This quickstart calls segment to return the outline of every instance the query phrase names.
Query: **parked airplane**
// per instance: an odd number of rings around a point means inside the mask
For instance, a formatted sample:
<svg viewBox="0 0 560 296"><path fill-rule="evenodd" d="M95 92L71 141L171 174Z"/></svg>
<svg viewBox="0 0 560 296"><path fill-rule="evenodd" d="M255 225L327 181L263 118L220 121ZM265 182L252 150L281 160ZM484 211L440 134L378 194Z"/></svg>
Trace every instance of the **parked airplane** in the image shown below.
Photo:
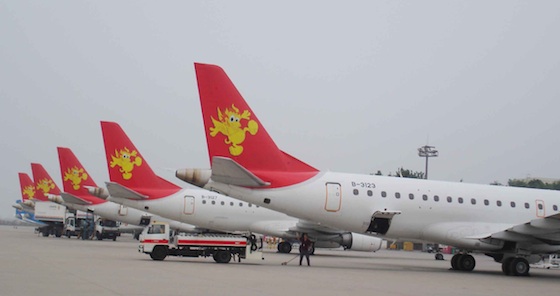
<svg viewBox="0 0 560 296"><path fill-rule="evenodd" d="M40 227L41 226L45 226L46 224L45 223L35 219L34 216L33 212L28 211L24 210L24 206L22 206L22 200L16 200L16 204L13 205L16 211L15 216L18 219L23 221Z"/></svg>
<svg viewBox="0 0 560 296"><path fill-rule="evenodd" d="M24 173L18 173L19 180L20 184L20 188L22 196L21 202L13 206L20 209L26 212L34 213L34 202L35 198L36 190L34 183L31 179L28 174Z"/></svg>
<svg viewBox="0 0 560 296"><path fill-rule="evenodd" d="M329 226L366 234L375 234L387 238L435 242L460 248L461 252L453 256L451 263L452 269L470 271L475 267L475 260L470 252L483 252L502 264L502 270L507 275L529 275L529 262L536 261L540 254L560 252L560 216L558 208L560 201L560 192L556 191L458 183L319 171L279 149L224 71L216 65L195 64L205 131L212 171L195 169L177 171L177 176L193 184L303 219L323 223Z"/></svg>
<svg viewBox="0 0 560 296"><path fill-rule="evenodd" d="M381 240L374 237L327 228L317 224L295 219L284 214L237 200L212 192L198 188L194 189L183 189L163 179L155 174L139 151L118 124L110 122L101 122L108 168L111 182L107 182L107 188L110 194L109 200L129 206L148 211L171 219L196 225L200 227L228 232L244 232L249 231L261 234L291 239L296 239L299 233L307 232L316 242L315 247L325 247L330 248L342 246L348 249L360 251L375 251L380 248ZM284 242L279 245L279 251L289 253L292 249L290 242Z"/></svg>
<svg viewBox="0 0 560 296"><path fill-rule="evenodd" d="M130 225L121 225L121 231L138 233L142 231L145 226L149 224L151 220L165 222L169 223L171 228L182 231L191 232L196 230L195 226L167 219L134 209L130 209L125 206L104 200L89 193L87 187L97 188L97 185L70 149L62 147L57 147L64 191L58 196L51 196L50 199L55 202L62 203L75 210L79 210L85 212L91 212L104 218L125 223Z"/></svg>

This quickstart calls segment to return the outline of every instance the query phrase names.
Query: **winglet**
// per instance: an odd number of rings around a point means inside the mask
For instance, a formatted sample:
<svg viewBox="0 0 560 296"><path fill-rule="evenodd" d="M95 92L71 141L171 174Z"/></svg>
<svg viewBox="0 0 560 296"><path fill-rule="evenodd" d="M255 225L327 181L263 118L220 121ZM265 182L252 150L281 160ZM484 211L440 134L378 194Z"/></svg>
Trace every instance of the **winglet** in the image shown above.
<svg viewBox="0 0 560 296"><path fill-rule="evenodd" d="M113 122L108 122L102 121L101 125L106 155L107 164L111 181L117 183L142 195L151 198L161 198L178 192L181 188L172 183L157 176L148 164L146 160L142 155L119 125Z"/></svg>

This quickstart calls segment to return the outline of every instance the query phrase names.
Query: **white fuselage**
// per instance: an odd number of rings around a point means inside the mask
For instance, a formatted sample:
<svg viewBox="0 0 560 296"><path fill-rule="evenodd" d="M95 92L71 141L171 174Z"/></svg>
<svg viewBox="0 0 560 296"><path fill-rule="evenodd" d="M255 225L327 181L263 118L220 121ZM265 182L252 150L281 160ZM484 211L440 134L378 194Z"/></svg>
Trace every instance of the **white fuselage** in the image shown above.
<svg viewBox="0 0 560 296"><path fill-rule="evenodd" d="M446 182L390 177L324 172L304 182L283 188L261 189L250 189L210 181L205 187L254 204L263 206L299 218L321 223L327 226L354 232L366 233L374 214L396 212L400 213L393 216L388 230L384 235L389 238L427 241L451 245L468 249L485 250L493 250L499 247L481 243L480 239L495 233L504 231L511 227L546 217L559 212L560 195L558 191ZM542 250L534 246L532 251L557 251L560 247L542 246Z"/></svg>
<svg viewBox="0 0 560 296"><path fill-rule="evenodd" d="M157 199L135 200L110 196L109 200L131 207L142 210L174 220L195 225L201 228L227 232L245 232L250 231L267 235L282 236L292 227L296 226L298 219L250 203L244 202L213 192L197 189L183 189L173 195Z"/></svg>
<svg viewBox="0 0 560 296"><path fill-rule="evenodd" d="M118 221L122 223L138 226L139 230L145 227L140 225L142 218L148 216L153 216L150 220L165 222L169 223L172 228L184 231L193 231L196 227L184 223L180 223L150 214L133 208L129 208L110 201L105 202L93 205L87 205L67 204L70 208L86 212L89 210L94 212L94 214L110 220Z"/></svg>

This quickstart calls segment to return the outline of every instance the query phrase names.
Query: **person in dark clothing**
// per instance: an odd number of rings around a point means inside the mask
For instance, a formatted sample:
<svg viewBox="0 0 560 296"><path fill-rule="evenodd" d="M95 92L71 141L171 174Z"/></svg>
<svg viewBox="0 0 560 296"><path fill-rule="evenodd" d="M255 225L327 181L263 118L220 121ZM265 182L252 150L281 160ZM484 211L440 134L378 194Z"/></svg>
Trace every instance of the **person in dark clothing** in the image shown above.
<svg viewBox="0 0 560 296"><path fill-rule="evenodd" d="M309 257L311 253L313 248L313 244L306 233L303 233L300 239L300 248L299 246L300 258L299 264L301 267L303 258L305 256L307 261L307 265L310 266L310 262Z"/></svg>

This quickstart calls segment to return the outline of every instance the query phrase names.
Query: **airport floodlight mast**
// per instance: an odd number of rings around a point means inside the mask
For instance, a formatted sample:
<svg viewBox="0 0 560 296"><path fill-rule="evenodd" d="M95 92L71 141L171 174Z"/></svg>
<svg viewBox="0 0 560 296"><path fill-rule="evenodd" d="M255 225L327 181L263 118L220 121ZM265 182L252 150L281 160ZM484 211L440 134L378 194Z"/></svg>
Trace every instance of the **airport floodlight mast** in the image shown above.
<svg viewBox="0 0 560 296"><path fill-rule="evenodd" d="M436 150L434 146L430 146L426 145L419 148L418 149L418 155L421 157L425 157L425 179L428 179L428 161L429 157L438 157L439 152Z"/></svg>

